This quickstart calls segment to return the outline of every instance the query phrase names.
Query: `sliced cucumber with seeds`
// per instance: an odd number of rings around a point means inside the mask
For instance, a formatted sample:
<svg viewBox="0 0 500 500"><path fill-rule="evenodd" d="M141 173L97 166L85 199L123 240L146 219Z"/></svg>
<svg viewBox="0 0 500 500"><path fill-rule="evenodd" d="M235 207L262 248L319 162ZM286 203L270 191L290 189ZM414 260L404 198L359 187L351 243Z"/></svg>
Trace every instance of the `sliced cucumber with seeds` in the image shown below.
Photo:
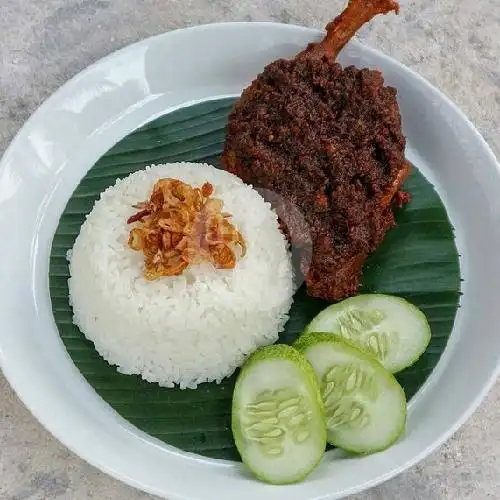
<svg viewBox="0 0 500 500"><path fill-rule="evenodd" d="M309 475L319 462L325 451L326 445L326 430L320 392L313 369L307 360L292 347L284 345L275 345L258 349L249 359L238 376L233 396L232 419L232 429L236 445L244 463L259 479L274 484L286 484L300 481Z"/></svg>
<svg viewBox="0 0 500 500"><path fill-rule="evenodd" d="M365 294L350 298L328 307L317 315L305 329L305 333L312 332L326 332L337 336L378 360L383 366L394 374L415 363L427 348L431 337L431 332L429 324L423 312L403 298L379 294Z"/></svg>
<svg viewBox="0 0 500 500"><path fill-rule="evenodd" d="M353 347L327 333L310 333L302 336L294 346L302 352L312 365L319 381L324 407L329 443L345 450L360 454L366 454L384 450L393 444L404 433L407 411L405 394L393 375L372 358Z"/></svg>

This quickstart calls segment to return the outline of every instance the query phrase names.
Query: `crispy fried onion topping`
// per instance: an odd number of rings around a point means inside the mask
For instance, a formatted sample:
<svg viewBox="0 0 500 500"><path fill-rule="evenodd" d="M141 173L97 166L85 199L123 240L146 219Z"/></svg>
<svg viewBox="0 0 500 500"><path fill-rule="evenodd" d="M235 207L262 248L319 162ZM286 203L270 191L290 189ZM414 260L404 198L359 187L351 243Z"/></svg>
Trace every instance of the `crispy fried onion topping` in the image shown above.
<svg viewBox="0 0 500 500"><path fill-rule="evenodd" d="M155 184L150 200L133 206L139 211L128 219L127 224L136 224L129 232L128 246L135 251L142 251L145 259L144 276L146 280L154 280L163 276L180 276L189 265L210 262L218 269L231 269L235 267L238 255L241 259L246 253L246 242L230 221L232 215L223 211L223 201L211 197L214 190L212 184L206 183L199 188L194 188L178 179L159 179Z"/></svg>

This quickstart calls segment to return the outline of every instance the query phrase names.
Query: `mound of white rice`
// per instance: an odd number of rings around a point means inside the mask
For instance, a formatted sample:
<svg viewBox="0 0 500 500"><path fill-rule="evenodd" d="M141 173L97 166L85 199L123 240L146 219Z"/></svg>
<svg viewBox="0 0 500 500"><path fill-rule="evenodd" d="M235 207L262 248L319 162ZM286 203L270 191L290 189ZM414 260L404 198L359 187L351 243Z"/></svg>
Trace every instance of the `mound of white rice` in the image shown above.
<svg viewBox="0 0 500 500"><path fill-rule="evenodd" d="M277 216L258 193L235 176L208 165L182 163L154 166L133 174L104 191L83 225L72 250L68 255L70 266L69 290L74 312L74 322L108 362L127 374L139 374L146 380L168 387L195 388L200 382L219 381L233 373L258 346L274 343L287 320L294 290L292 266L286 241L278 227ZM136 252L126 247L130 226L125 221L137 211L132 205L149 198L155 181L164 177L177 178L199 188L204 182L211 182L215 189L214 196L224 201L224 210L233 214L233 223L246 239L249 253L231 270L218 270L207 264L189 267L181 276L161 278L150 283L142 277L144 259L142 252Z"/></svg>

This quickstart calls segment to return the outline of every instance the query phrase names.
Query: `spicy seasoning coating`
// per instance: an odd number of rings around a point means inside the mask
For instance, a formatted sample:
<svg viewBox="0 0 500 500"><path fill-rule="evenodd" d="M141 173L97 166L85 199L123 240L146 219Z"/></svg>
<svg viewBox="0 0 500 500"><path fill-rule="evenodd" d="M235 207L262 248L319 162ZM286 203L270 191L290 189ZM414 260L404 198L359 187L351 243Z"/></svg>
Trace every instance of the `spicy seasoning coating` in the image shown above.
<svg viewBox="0 0 500 500"><path fill-rule="evenodd" d="M323 41L309 46L293 60L280 59L268 65L236 103L230 116L222 162L224 168L248 183L278 194L280 198L297 207L306 222L313 249L301 251L301 264L309 294L332 301L342 299L357 292L364 260L382 241L386 232L395 225L394 206L409 202L409 197L399 189L411 170L405 158L405 139L395 89L385 85L381 71L350 67L343 68L334 60L339 51L360 26L378 14L398 10L398 3L391 0L350 0L347 9L327 27L327 35ZM307 235L300 234L302 225L290 212L277 210L286 232L295 236L291 243L300 248Z"/></svg>

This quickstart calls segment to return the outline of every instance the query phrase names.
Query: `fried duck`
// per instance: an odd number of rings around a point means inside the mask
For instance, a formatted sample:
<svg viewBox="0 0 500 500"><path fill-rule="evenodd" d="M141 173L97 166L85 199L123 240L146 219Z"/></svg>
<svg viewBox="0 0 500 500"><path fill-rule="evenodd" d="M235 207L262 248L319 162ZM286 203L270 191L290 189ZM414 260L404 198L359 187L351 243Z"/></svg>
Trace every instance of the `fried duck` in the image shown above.
<svg viewBox="0 0 500 500"><path fill-rule="evenodd" d="M359 287L363 264L368 256L382 241L386 232L395 225L394 209L410 200L400 189L409 172L409 165L405 158L405 142L395 88L385 86L381 71L352 67L342 68L334 59L360 27L378 14L398 12L398 3L391 0L351 0L343 13L327 26L325 39L308 46L292 60L280 59L268 65L236 103L229 120L222 162L224 168L256 187L275 194L276 199L284 200L276 208L286 234L300 251L300 266L310 295L332 301L339 300L356 293Z"/></svg>

